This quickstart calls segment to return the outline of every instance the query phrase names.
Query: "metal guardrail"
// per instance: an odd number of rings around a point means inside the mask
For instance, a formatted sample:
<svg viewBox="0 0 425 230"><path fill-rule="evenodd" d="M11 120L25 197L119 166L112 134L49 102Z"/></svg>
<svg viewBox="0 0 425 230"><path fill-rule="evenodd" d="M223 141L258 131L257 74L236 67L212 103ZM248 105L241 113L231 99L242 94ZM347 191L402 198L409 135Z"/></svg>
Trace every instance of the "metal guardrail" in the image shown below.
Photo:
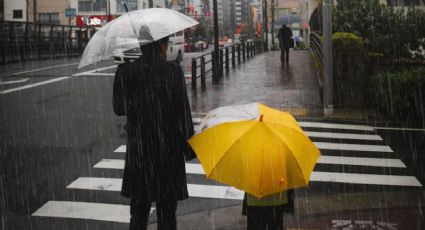
<svg viewBox="0 0 425 230"><path fill-rule="evenodd" d="M220 48L219 53L218 63L215 64L214 51L208 52L198 57L192 58L192 82L191 82L193 91L197 89L197 79L200 78L201 80L201 85L202 89L206 89L206 78L207 74L211 72L212 77L218 77L223 76L224 70L228 71L230 68L230 62L233 68L234 67L241 62L251 58L256 55L263 52L263 45L261 40L252 40L254 41L243 42L245 43L235 44Z"/></svg>
<svg viewBox="0 0 425 230"><path fill-rule="evenodd" d="M73 56L81 55L90 38L91 38L97 30L93 27L81 27L61 25L55 25L38 23L7 21L0 21L0 63L3 64L11 62L24 61L47 58L51 58Z"/></svg>
<svg viewBox="0 0 425 230"><path fill-rule="evenodd" d="M316 33L312 32L310 35L310 49L313 54L319 61L320 67L323 68L323 55L322 44L320 36Z"/></svg>

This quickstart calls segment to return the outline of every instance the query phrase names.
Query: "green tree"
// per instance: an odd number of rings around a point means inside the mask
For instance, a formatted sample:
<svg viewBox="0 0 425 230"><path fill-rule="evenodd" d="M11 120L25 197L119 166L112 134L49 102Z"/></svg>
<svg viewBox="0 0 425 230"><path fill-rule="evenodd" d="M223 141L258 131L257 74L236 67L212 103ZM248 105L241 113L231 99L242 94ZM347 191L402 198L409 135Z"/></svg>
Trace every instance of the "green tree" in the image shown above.
<svg viewBox="0 0 425 230"><path fill-rule="evenodd" d="M410 9L405 16L402 11L397 11L390 7L379 4L379 0L339 0L334 12L334 21L333 28L334 32L352 32L363 38L366 47L368 52L381 53L387 58L392 58L411 57L408 48L415 49L419 47L421 39L425 37L425 12L418 10Z"/></svg>

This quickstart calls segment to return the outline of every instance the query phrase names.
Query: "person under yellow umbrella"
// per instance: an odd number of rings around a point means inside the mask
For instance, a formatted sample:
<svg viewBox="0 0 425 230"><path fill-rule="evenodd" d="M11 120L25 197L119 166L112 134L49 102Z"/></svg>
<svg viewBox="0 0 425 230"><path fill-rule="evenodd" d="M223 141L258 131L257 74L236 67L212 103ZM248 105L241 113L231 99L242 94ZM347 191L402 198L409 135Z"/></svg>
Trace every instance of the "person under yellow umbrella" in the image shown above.
<svg viewBox="0 0 425 230"><path fill-rule="evenodd" d="M248 203L263 202L273 196L272 200L276 205L286 201L286 190L307 186L311 173L321 153L299 126L294 117L287 113L266 106L260 103L251 103L253 104L223 107L210 111L202 121L200 126L201 132L190 139L189 143L196 154L208 178L233 186L248 193Z"/></svg>

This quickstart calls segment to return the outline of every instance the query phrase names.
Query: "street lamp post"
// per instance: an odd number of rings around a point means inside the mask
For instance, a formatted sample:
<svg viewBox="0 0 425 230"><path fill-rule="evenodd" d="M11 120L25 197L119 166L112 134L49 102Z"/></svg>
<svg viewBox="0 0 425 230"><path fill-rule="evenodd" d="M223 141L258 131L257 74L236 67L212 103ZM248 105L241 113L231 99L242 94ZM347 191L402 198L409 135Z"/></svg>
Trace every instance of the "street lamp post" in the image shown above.
<svg viewBox="0 0 425 230"><path fill-rule="evenodd" d="M324 101L323 99L324 107L324 114L329 115L333 114L333 65L332 61L333 55L332 57L333 52L332 47L332 0L325 0L323 3L323 48L324 54L323 52L324 66Z"/></svg>

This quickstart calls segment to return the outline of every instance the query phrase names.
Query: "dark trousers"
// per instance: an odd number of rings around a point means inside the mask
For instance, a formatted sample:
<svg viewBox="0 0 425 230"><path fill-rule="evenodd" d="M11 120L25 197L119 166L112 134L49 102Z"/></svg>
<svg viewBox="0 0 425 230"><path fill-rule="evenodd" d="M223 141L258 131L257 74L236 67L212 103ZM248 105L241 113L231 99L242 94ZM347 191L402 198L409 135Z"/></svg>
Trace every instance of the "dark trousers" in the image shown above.
<svg viewBox="0 0 425 230"><path fill-rule="evenodd" d="M281 47L281 55L280 57L282 64L284 61L289 62L289 45L284 46L286 45L282 46Z"/></svg>
<svg viewBox="0 0 425 230"><path fill-rule="evenodd" d="M146 230L151 208L151 201L141 198L131 198L130 209L131 218L130 219L130 230ZM177 201L172 199L170 200L162 200L156 203L156 207L157 219L158 230L176 230L177 226L175 213L177 208Z"/></svg>
<svg viewBox="0 0 425 230"><path fill-rule="evenodd" d="M247 230L283 230L283 206L247 206Z"/></svg>

